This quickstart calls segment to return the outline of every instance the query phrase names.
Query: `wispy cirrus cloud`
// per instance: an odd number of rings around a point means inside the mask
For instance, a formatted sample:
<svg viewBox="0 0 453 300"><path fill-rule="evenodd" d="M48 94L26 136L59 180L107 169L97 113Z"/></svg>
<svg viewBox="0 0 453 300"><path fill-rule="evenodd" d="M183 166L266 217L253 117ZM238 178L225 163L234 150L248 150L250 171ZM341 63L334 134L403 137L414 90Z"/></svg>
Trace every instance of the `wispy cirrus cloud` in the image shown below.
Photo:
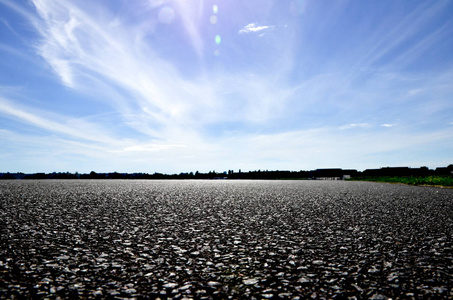
<svg viewBox="0 0 453 300"><path fill-rule="evenodd" d="M38 53L46 60L65 85L76 90L87 89L91 88L96 90L95 80L108 85L116 86L115 91L119 88L122 92L130 95L127 99L123 97L118 97L117 108L122 112L128 111L126 118L130 111L143 112L155 123L165 126L177 120L184 120L183 116L188 108L186 101L184 89L190 84L180 79L173 65L160 58L149 46L146 42L138 38L144 35L139 28L129 28L125 26L118 28L112 28L108 26L108 19L99 19L76 6L70 1L53 2L36 0L34 3L42 20L42 25L38 29L42 37L37 49Z"/></svg>
<svg viewBox="0 0 453 300"><path fill-rule="evenodd" d="M9 130L0 130L0 137L11 145L17 144L22 145L28 143L34 146L26 152L35 153L41 149L51 146L52 151L44 152L39 152L40 157L51 156L60 153L81 155L87 157L92 157L101 158L103 152L105 156L109 153L113 154L144 153L151 152L155 153L168 151L173 149L186 148L188 145L171 143L164 141L156 141L151 142L132 139L118 135L104 126L101 126L97 123L78 118L73 118L52 113L37 110L23 105L19 106L7 99L0 97L0 116L1 116L32 127L36 136L31 136L14 132ZM32 148L37 149L33 152Z"/></svg>
<svg viewBox="0 0 453 300"><path fill-rule="evenodd" d="M107 26L111 20L99 18L70 1L55 2L35 0L37 10L43 21L38 29L42 36L37 51L49 64L64 84L76 90L98 89L95 83L115 86L115 90L128 95L127 99L120 96L115 97L117 109L124 113L127 124L136 124L135 129L144 132L152 132L157 138L169 138L168 132L175 132L175 128L183 126L185 130L198 129L215 120L219 122L231 118L231 99L224 97L224 93L238 93L245 103L239 112L235 112L246 122L266 119L270 115L269 108L281 105L273 99L272 95L282 95L282 90L269 87L268 78L273 75L262 75L244 83L243 74L222 74L222 80L206 77L202 74L194 80L186 80L181 74L178 65L167 59L155 51L149 41L142 37L146 35L145 26L129 26L124 23L120 28ZM174 7L182 17L183 24L188 33L189 39L199 55L203 54L203 44L197 28L197 21L201 15L200 5L191 6L181 3ZM274 26L257 26L250 24L246 29L257 32ZM138 114L143 122L137 123ZM157 125L159 131L154 130Z"/></svg>
<svg viewBox="0 0 453 300"><path fill-rule="evenodd" d="M191 153L196 150L201 152L214 147L202 137L207 127L227 121L246 123L260 123L274 117L281 103L274 102L274 98L282 99L284 92L269 85L266 77L261 76L245 83L242 74L235 75L225 74L222 79L199 77L194 81L183 78L175 64L161 56L145 38L145 26L130 25L123 23L121 27L111 26L111 18L106 17L100 18L93 12L83 9L73 2L63 0L59 2L35 0L34 4L39 17L34 17L32 23L39 35L35 50L48 64L64 85L77 93L94 96L117 112L122 125L143 134L140 138L129 138L114 130L107 130L101 120L91 117L89 121L61 114L48 112L25 105L17 106L14 102L3 99L1 113L9 118L51 134L57 134L66 143L77 143L79 149L87 149L91 151L114 151L111 153L143 153L167 151L171 149ZM229 98L231 94L238 95L236 104ZM99 148L90 147L90 143L97 144ZM197 37L194 30L189 37ZM193 22L188 19L182 22ZM183 11L190 10L186 6Z"/></svg>
<svg viewBox="0 0 453 300"><path fill-rule="evenodd" d="M447 2L437 2L435 3L422 3L406 13L403 18L394 23L382 23L381 27L368 36L363 38L363 42L367 44L360 53L355 53L354 61L356 66L369 67L375 65L382 67L385 66L392 68L398 66L402 63L410 63L417 59L421 53L421 48L428 49L447 36L449 31L441 28L429 33L421 41L417 37L420 33L439 13L443 11L448 4ZM441 27L451 26L451 21ZM396 51L399 48L403 48L401 52ZM391 62L390 66L386 63ZM398 55L393 54L398 53Z"/></svg>
<svg viewBox="0 0 453 300"><path fill-rule="evenodd" d="M83 121L79 119L73 118L66 116L57 115L53 113L45 112L23 106L16 105L11 101L0 96L0 114L8 118L11 118L22 123L31 125L47 132L61 134L62 136L93 143L103 143L112 146L117 145L117 140L112 137L105 131L100 130L98 125Z"/></svg>
<svg viewBox="0 0 453 300"><path fill-rule="evenodd" d="M239 34L244 34L258 32L265 30L272 29L276 27L274 26L268 26L270 25L264 26L258 26L258 25L254 23L251 23L239 30Z"/></svg>

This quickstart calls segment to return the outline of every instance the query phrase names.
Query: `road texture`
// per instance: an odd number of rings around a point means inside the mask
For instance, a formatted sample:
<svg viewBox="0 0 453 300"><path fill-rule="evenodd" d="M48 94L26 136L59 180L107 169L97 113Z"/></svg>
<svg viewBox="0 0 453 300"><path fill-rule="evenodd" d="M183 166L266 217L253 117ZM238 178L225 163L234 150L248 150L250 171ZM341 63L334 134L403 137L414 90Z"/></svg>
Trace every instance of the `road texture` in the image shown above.
<svg viewBox="0 0 453 300"><path fill-rule="evenodd" d="M239 299L243 298L268 299L321 299L325 298L352 299L453 299L453 189L447 189L363 182L304 181L133 181L46 180L42 181L0 181L0 298L108 298Z"/></svg>

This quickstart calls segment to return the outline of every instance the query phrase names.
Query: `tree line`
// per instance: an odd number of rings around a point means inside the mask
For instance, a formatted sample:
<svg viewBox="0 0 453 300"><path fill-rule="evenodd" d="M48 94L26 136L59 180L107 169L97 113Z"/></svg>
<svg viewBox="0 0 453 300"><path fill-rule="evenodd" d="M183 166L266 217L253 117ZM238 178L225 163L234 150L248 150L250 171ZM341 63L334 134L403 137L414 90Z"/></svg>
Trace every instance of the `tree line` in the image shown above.
<svg viewBox="0 0 453 300"><path fill-rule="evenodd" d="M30 174L20 173L0 173L0 179L99 179L319 179L324 178L335 179L374 176L453 176L453 163L446 167L439 167L435 169L430 169L426 167L415 168L403 167L385 167L378 169L367 169L363 171L358 171L354 169L343 169L339 168L323 169L319 169L308 171L297 171L277 170L273 171L265 170L258 170L245 172L230 170L221 172L211 171L207 173L193 172L174 174L152 173L120 173L116 172L102 173L97 173L93 171L89 173L51 172L53 173L34 173Z"/></svg>

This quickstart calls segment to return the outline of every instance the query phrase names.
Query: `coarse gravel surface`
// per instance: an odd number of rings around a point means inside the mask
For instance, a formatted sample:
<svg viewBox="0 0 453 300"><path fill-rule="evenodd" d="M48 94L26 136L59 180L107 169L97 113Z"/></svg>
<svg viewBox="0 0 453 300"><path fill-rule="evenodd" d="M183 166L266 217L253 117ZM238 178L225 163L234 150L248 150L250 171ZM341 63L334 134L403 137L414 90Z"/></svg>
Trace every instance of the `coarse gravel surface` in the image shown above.
<svg viewBox="0 0 453 300"><path fill-rule="evenodd" d="M447 189L364 182L318 181L243 181L214 180L210 181L42 180L32 181L0 181L0 298L83 298L240 299L244 298L267 299L321 299L325 298L352 299L453 299L453 189Z"/></svg>

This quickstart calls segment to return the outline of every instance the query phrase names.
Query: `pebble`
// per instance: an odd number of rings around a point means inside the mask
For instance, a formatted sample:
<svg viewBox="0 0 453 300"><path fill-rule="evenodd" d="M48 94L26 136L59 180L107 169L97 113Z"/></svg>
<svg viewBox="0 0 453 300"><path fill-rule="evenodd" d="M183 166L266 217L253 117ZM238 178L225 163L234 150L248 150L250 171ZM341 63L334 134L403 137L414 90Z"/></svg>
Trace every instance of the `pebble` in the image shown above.
<svg viewBox="0 0 453 300"><path fill-rule="evenodd" d="M249 285L253 285L259 282L259 279L253 278L251 279L244 279L243 282L244 284Z"/></svg>
<svg viewBox="0 0 453 300"><path fill-rule="evenodd" d="M178 283L167 283L162 286L165 288L172 289L178 286Z"/></svg>

